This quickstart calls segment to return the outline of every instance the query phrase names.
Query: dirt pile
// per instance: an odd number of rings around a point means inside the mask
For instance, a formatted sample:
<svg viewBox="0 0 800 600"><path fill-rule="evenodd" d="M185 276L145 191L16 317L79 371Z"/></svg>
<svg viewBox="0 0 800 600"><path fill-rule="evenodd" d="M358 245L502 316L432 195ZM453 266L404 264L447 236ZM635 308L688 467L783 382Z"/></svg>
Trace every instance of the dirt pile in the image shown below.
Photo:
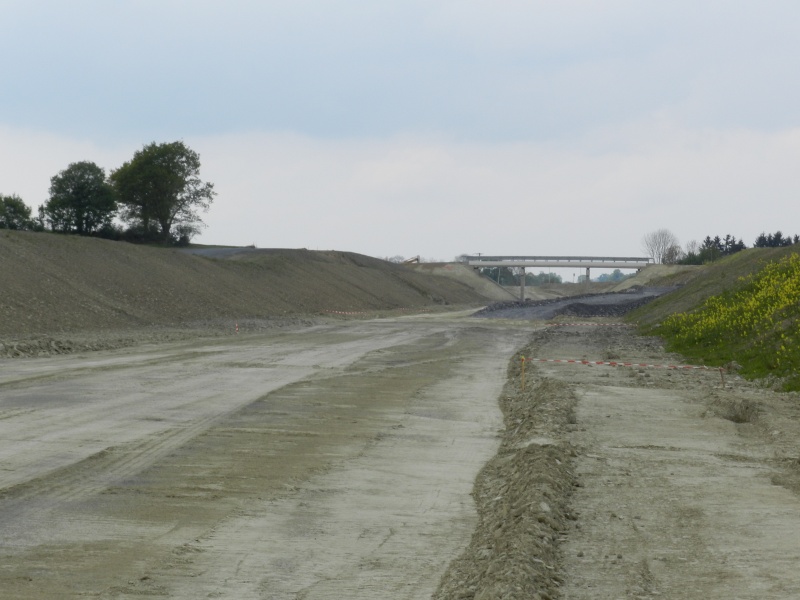
<svg viewBox="0 0 800 600"><path fill-rule="evenodd" d="M667 286L684 285L696 277L701 275L704 267L692 265L675 265L651 264L637 272L634 277L627 279L613 285L609 291L624 291L636 286Z"/></svg>
<svg viewBox="0 0 800 600"><path fill-rule="evenodd" d="M230 253L224 258L216 259L188 254L178 250L153 248L95 239L42 233L3 231L0 235L0 343L6 344L35 336L59 334L58 339L45 339L45 346L55 352L65 333L141 330L145 328L212 327L224 321L227 328L235 321L289 319L340 312L398 311L450 305L481 305L487 298L466 284L354 253L299 250L256 250Z"/></svg>
<svg viewBox="0 0 800 600"><path fill-rule="evenodd" d="M544 379L522 391L519 361L513 360L509 369L509 379L500 401L506 423L500 451L483 469L476 480L474 496L478 507L479 523L468 547L461 557L451 564L434 596L436 600L473 598L479 600L494 598L546 600L557 597L562 578L559 544L574 517L569 510L569 499L575 482L571 464L576 452L569 444L562 442L566 427L574 421L575 396L565 383Z"/></svg>
<svg viewBox="0 0 800 600"><path fill-rule="evenodd" d="M509 289L501 286L491 279L479 274L470 266L460 263L423 263L410 266L416 270L446 277L465 283L487 298L499 301L505 301L518 297L518 292L513 292Z"/></svg>

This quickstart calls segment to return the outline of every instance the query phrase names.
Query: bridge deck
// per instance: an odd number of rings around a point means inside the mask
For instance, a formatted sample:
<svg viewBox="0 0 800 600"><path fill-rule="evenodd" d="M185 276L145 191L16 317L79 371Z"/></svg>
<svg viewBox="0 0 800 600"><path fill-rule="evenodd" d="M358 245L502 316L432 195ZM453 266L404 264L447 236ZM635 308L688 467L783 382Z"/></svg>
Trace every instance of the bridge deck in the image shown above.
<svg viewBox="0 0 800 600"><path fill-rule="evenodd" d="M513 267L600 268L640 269L654 262L648 257L600 257L578 256L466 256L467 262L470 266L483 267L494 267L498 266Z"/></svg>

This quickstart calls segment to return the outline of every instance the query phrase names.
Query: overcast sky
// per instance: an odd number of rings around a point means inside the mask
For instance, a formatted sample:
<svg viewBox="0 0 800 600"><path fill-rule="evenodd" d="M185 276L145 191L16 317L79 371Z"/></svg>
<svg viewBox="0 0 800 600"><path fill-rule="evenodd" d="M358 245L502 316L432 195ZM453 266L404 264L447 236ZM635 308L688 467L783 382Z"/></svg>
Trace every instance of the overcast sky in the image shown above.
<svg viewBox="0 0 800 600"><path fill-rule="evenodd" d="M204 219L208 226L195 241L200 243L350 250L375 256L412 255L450 260L459 253L641 256L643 234L668 227L682 242L730 233L750 245L761 231L800 232L800 1L495 0L226 0L0 0L0 194L18 194L34 209L47 199L50 178L73 162L91 160L110 172L146 143L182 140L202 156L201 178L214 183L218 196Z"/></svg>

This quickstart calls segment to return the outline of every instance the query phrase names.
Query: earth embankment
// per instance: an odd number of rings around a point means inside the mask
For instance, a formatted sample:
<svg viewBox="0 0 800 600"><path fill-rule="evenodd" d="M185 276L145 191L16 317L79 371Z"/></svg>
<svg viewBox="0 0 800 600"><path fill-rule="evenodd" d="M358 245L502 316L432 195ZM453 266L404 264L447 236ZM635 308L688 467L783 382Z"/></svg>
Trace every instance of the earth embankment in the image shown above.
<svg viewBox="0 0 800 600"><path fill-rule="evenodd" d="M137 246L120 242L43 233L4 231L0 235L0 336L7 337L77 332L117 331L153 327L160 328L259 319L290 318L336 311L348 312L417 309L448 305L481 305L488 298L466 283L426 273L370 257L347 252L270 249L240 249L217 258L194 255L179 250Z"/></svg>

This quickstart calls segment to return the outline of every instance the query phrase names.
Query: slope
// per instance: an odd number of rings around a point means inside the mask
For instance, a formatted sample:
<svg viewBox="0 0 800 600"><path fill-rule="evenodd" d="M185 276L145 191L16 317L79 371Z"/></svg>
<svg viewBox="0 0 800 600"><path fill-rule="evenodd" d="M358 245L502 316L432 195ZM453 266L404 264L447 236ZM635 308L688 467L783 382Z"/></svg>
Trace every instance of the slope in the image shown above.
<svg viewBox="0 0 800 600"><path fill-rule="evenodd" d="M680 288L655 300L648 304L629 313L628 320L642 326L647 330L674 313L692 311L708 298L719 294L737 284L740 278L757 272L770 262L774 262L790 254L799 252L796 246L779 248L754 248L742 251L701 267L694 267L694 271L679 272L653 281L647 284L660 286L681 284Z"/></svg>
<svg viewBox="0 0 800 600"><path fill-rule="evenodd" d="M450 304L480 305L487 299L465 284L361 255L346 252L295 250L261 250L249 253L234 253L223 259L212 259L175 250L137 246L104 240L42 233L3 231L0 235L0 335L17 336L88 331L107 331L156 326L180 326L206 321L316 314L328 311L371 311L403 308L411 309Z"/></svg>

